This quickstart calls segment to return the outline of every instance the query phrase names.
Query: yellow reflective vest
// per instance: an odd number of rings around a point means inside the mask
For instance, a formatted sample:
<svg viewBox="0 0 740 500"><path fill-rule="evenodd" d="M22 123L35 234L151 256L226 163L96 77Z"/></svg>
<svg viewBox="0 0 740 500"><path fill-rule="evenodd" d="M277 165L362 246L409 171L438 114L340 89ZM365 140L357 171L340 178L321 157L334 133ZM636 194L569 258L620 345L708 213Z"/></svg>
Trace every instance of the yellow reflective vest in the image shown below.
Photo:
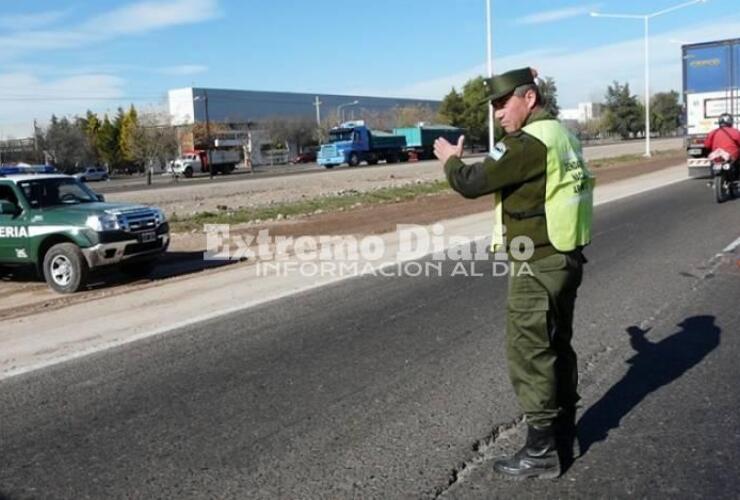
<svg viewBox="0 0 740 500"><path fill-rule="evenodd" d="M546 188L544 207L548 237L553 247L558 251L567 252L590 243L593 205L593 192L595 180L585 163L580 145L573 135L557 120L538 120L527 125L521 130L542 142L547 147ZM492 244L494 251L504 245L503 212L500 191L494 194L494 226Z"/></svg>

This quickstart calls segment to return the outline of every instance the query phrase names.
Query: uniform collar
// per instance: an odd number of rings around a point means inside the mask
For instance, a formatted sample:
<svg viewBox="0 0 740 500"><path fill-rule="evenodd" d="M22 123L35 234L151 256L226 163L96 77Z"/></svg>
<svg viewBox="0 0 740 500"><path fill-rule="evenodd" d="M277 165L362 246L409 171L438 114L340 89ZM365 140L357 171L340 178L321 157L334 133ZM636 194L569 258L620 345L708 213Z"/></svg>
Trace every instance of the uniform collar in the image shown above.
<svg viewBox="0 0 740 500"><path fill-rule="evenodd" d="M534 122L542 120L550 120L555 118L543 108L537 108L530 114L525 123L524 126L526 126Z"/></svg>

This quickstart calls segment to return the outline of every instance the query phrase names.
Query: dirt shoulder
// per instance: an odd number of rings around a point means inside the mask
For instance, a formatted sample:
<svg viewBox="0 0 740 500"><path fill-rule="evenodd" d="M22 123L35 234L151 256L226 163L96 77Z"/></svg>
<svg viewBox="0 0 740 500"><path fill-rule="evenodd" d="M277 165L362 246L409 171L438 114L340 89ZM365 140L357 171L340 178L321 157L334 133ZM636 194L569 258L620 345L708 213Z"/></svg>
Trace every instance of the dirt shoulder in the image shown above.
<svg viewBox="0 0 740 500"><path fill-rule="evenodd" d="M169 252L152 276L146 279L132 280L114 271L100 274L88 291L72 295L61 296L50 291L45 284L27 275L0 275L0 318L7 319L31 315L105 297L129 293L175 280L184 280L195 274L225 272L233 266L249 265L248 261L226 265L204 261L202 255L205 248L205 236L202 232L174 233ZM231 228L232 234L246 233L255 234L265 228L273 236L332 235L352 234L359 236L391 232L400 224L429 224L439 221L487 211L491 206L491 198L487 196L476 200L467 200L452 191L437 194L421 196L413 200L352 207L335 212L314 214L287 220L242 224ZM684 160L683 151L675 154L638 162L594 169L598 185L612 183L675 166Z"/></svg>

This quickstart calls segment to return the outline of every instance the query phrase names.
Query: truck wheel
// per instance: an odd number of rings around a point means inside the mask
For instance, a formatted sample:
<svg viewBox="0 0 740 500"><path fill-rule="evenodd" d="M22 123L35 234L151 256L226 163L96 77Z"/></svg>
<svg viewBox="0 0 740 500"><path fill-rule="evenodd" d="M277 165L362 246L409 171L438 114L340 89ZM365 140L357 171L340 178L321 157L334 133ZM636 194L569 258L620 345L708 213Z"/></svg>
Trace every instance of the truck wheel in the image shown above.
<svg viewBox="0 0 740 500"><path fill-rule="evenodd" d="M398 163L399 159L398 154L394 153L390 154L386 157L386 163L390 164L394 163Z"/></svg>
<svg viewBox="0 0 740 500"><path fill-rule="evenodd" d="M350 156L348 162L349 165L353 167L358 166L360 163L360 159L358 154L353 152Z"/></svg>
<svg viewBox="0 0 740 500"><path fill-rule="evenodd" d="M193 170L191 167L187 167L184 172L185 177L188 178L192 178L193 174Z"/></svg>
<svg viewBox="0 0 740 500"><path fill-rule="evenodd" d="M71 243L60 243L51 247L44 256L43 267L43 273L46 281L50 288L59 293L73 293L78 291L86 285L89 270L87 262L78 246Z"/></svg>

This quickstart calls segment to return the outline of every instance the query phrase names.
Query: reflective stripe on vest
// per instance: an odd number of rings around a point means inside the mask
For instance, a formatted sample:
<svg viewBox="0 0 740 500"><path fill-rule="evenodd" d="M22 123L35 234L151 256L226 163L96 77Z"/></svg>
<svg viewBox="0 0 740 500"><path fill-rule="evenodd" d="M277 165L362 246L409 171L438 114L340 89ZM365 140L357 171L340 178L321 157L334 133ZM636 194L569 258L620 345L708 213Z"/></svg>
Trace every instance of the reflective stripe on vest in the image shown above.
<svg viewBox="0 0 740 500"><path fill-rule="evenodd" d="M545 205L548 238L555 249L562 252L570 251L590 243L593 205L593 196L594 178L586 166L579 143L565 127L556 120L540 120L525 126L522 130L541 141L547 147L547 169ZM500 193L496 192L494 198L494 228L492 240L492 247L494 251L504 244L502 207Z"/></svg>

